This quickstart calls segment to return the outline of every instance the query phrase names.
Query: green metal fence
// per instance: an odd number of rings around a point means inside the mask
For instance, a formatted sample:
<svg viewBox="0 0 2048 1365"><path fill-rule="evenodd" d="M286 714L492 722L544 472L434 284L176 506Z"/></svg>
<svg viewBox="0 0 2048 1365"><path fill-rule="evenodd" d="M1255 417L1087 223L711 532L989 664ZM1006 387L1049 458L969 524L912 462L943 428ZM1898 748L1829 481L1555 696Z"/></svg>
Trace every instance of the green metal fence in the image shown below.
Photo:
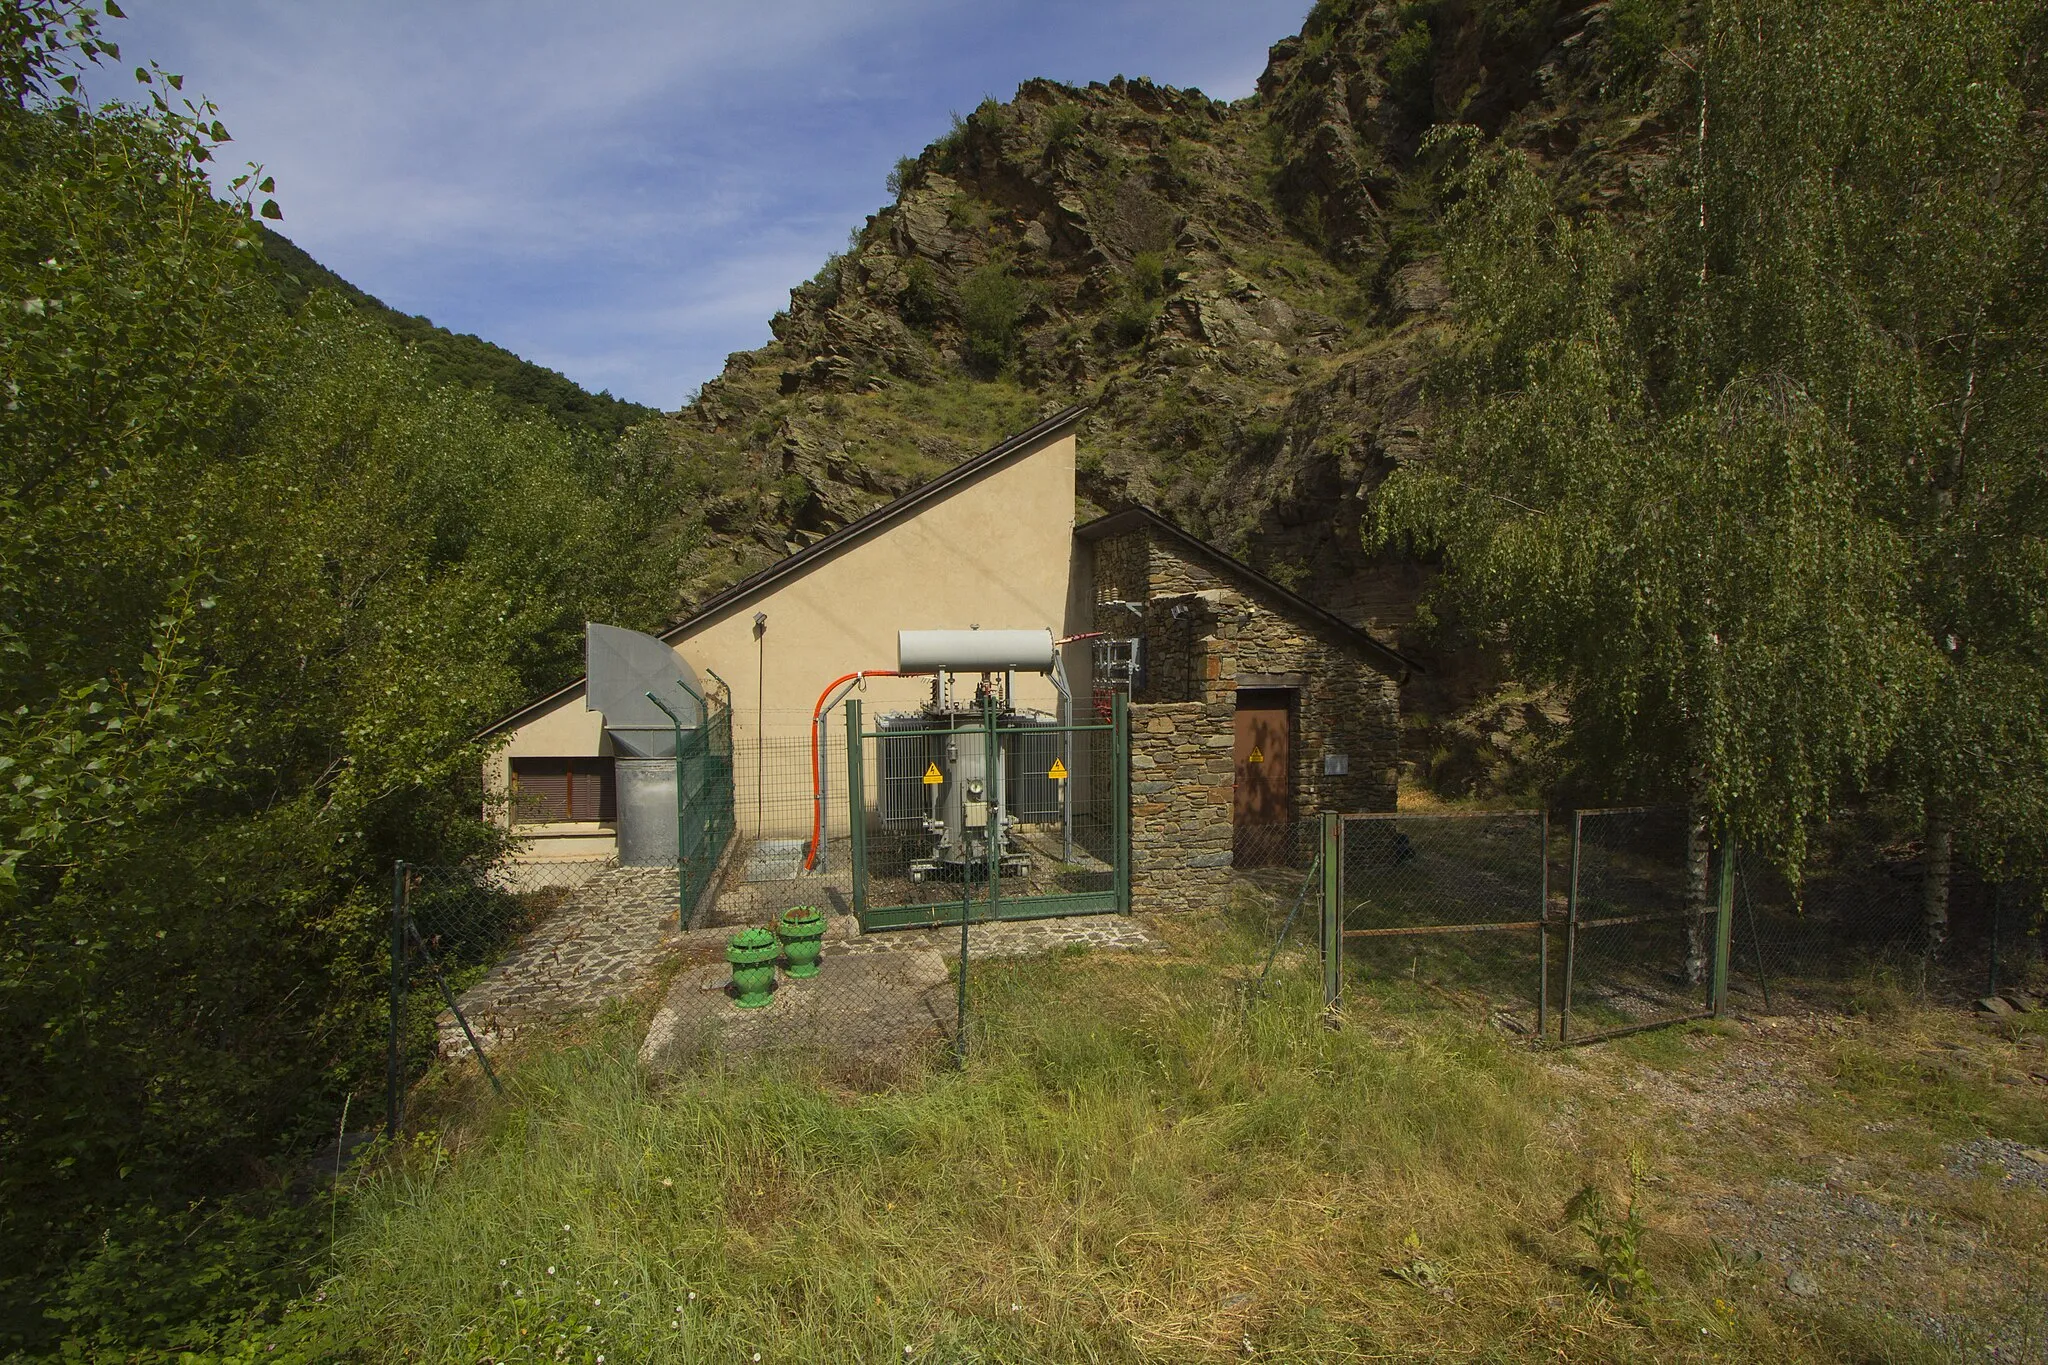
<svg viewBox="0 0 2048 1365"><path fill-rule="evenodd" d="M1129 726L1126 699L1118 695L1108 724L1055 724L1002 716L991 701L940 728L929 717L883 716L869 729L856 699L846 703L853 908L863 931L1103 913L1127 913L1130 907Z"/></svg>
<svg viewBox="0 0 2048 1365"><path fill-rule="evenodd" d="M705 699L704 723L695 730L682 732L678 739L676 784L678 813L679 925L687 928L701 900L709 892L734 831L734 767L730 700L714 693Z"/></svg>

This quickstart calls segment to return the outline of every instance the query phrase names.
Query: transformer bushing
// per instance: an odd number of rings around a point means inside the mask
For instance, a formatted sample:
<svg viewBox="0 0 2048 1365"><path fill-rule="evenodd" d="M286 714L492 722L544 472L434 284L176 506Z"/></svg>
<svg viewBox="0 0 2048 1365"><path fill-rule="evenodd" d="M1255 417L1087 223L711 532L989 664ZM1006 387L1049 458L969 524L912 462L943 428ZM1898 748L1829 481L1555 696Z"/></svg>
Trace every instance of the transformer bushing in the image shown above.
<svg viewBox="0 0 2048 1365"><path fill-rule="evenodd" d="M883 823L898 829L918 829L931 840L931 852L907 864L913 882L987 880L992 866L1001 877L1022 876L1028 871L1029 857L1012 843L1019 822L1059 818L1061 790L1041 774L1058 754L1060 733L1051 717L1009 709L1007 686L986 677L970 701L953 697L953 675L941 674L934 682L931 699L923 710L882 716ZM997 726L992 770L989 719Z"/></svg>

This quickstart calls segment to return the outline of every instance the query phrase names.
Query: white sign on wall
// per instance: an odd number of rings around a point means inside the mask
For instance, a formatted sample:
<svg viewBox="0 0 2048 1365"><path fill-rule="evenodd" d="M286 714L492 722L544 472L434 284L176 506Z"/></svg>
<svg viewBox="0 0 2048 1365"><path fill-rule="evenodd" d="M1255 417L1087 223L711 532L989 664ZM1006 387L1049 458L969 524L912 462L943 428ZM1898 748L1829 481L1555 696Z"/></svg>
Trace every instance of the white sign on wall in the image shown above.
<svg viewBox="0 0 2048 1365"><path fill-rule="evenodd" d="M1326 753L1323 757L1323 771L1325 775L1337 776L1348 775L1348 755L1335 753Z"/></svg>

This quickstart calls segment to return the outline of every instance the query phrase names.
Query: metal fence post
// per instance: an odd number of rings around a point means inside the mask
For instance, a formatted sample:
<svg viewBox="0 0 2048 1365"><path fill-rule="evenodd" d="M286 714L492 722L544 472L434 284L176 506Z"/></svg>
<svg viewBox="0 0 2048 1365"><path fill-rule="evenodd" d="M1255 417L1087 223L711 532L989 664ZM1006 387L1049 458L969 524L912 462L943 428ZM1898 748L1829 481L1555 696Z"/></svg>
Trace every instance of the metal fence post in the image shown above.
<svg viewBox="0 0 2048 1365"><path fill-rule="evenodd" d="M1710 980L1709 1009L1712 1016L1719 1017L1726 1007L1731 950L1736 861L1736 846L1732 840L1721 846L1717 881L1714 944Z"/></svg>
<svg viewBox="0 0 2048 1365"><path fill-rule="evenodd" d="M858 699L849 698L845 704L848 756L848 788L852 907L857 923L866 929L867 887L866 826L864 812L863 748L861 706Z"/></svg>
<svg viewBox="0 0 2048 1365"><path fill-rule="evenodd" d="M1577 952L1580 868L1583 831L1583 812L1574 811L1572 821L1566 933L1566 950L1564 976L1560 1006L1560 1042L1569 1042L1572 1004Z"/></svg>
<svg viewBox="0 0 2048 1365"><path fill-rule="evenodd" d="M1128 695L1119 691L1112 694L1112 805L1115 900L1116 913L1128 915L1132 911L1131 804L1130 764L1131 756L1131 738Z"/></svg>
<svg viewBox="0 0 2048 1365"><path fill-rule="evenodd" d="M1547 807L1541 819L1539 836L1540 864L1538 919L1538 964L1537 1021L1536 1036L1539 1042L1547 1038L1548 1020L1548 978L1549 963L1548 930L1549 823Z"/></svg>
<svg viewBox="0 0 2048 1365"><path fill-rule="evenodd" d="M391 959L389 989L389 1032L387 1054L387 1095L386 1116L387 1138L396 1142L401 1118L401 1017L403 1009L405 936L405 862L397 859L393 866L391 897L390 946Z"/></svg>
<svg viewBox="0 0 2048 1365"><path fill-rule="evenodd" d="M1322 873L1322 898L1321 943L1323 963L1323 992L1325 1009L1334 1011L1341 1006L1342 986L1342 889L1343 827L1341 814L1325 813L1321 817Z"/></svg>

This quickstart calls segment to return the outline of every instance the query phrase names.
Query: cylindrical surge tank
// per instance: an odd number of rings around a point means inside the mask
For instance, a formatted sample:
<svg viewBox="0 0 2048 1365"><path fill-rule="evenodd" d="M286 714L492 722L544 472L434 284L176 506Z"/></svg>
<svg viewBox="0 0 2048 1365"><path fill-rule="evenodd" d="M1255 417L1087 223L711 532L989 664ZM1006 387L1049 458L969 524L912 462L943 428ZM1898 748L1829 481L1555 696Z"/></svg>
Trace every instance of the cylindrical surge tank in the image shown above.
<svg viewBox="0 0 2048 1365"><path fill-rule="evenodd" d="M899 632L899 670L905 672L995 672L1012 670L1045 673L1052 671L1054 654L1053 636L1050 630L955 630L912 630Z"/></svg>

